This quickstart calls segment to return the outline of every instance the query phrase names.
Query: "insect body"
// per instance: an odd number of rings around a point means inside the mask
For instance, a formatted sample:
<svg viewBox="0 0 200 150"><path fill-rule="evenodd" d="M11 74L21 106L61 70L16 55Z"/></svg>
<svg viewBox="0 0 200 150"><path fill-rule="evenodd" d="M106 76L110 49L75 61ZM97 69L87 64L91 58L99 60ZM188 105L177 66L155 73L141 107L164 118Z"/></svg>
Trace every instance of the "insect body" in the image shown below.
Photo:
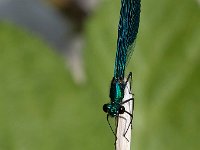
<svg viewBox="0 0 200 150"><path fill-rule="evenodd" d="M131 101L129 100L134 100L133 98L126 100L122 102L122 101L124 97L124 91L128 81L133 79L132 78L132 73L130 72L128 76L126 81L124 81L124 79L125 69L131 56L137 35L139 26L140 14L140 0L121 0L121 5L120 18L118 28L118 33L117 48L115 61L114 72L114 76L111 82L110 91L110 103L105 104L103 105L103 109L107 114L107 120L109 124L110 128L111 126L108 119L109 116L112 117L118 118L119 114L128 113L131 117L132 119L132 114L126 111L123 105L125 103ZM111 127L111 129L115 135L115 133Z"/></svg>

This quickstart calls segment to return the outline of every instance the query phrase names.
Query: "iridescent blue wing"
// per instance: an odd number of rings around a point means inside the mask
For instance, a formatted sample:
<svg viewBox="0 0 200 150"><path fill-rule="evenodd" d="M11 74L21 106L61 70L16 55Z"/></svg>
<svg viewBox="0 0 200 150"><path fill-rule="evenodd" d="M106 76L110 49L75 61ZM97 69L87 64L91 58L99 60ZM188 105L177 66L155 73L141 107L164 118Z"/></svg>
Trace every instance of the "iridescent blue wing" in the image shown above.
<svg viewBox="0 0 200 150"><path fill-rule="evenodd" d="M133 51L133 47L137 36L139 26L140 14L140 0L122 0L121 3L120 19L118 27L118 34L117 47L115 63L114 76L118 78L119 77L125 78L124 77L125 68L130 58Z"/></svg>

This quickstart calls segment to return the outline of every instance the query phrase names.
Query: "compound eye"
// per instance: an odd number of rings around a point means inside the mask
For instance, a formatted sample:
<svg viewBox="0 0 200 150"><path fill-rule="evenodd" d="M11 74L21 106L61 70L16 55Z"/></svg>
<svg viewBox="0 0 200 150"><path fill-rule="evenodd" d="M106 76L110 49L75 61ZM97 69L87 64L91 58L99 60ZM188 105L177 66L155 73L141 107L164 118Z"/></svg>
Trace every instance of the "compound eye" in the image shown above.
<svg viewBox="0 0 200 150"><path fill-rule="evenodd" d="M119 110L119 114L123 114L125 111L125 107L124 106L120 106Z"/></svg>
<svg viewBox="0 0 200 150"><path fill-rule="evenodd" d="M107 108L108 104L104 104L103 106L103 110L106 114L108 111L108 106Z"/></svg>

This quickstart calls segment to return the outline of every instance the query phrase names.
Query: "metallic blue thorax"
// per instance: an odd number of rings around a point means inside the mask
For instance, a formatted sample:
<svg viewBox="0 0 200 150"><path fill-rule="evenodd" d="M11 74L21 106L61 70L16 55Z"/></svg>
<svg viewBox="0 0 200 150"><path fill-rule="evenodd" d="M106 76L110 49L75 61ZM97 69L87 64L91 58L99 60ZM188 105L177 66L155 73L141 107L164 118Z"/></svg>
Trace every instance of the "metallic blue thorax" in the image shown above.
<svg viewBox="0 0 200 150"><path fill-rule="evenodd" d="M121 102L124 97L124 87L123 80L121 80L113 78L112 83L111 81L110 93L109 97L110 95L111 102L120 103L121 103Z"/></svg>
<svg viewBox="0 0 200 150"><path fill-rule="evenodd" d="M124 83L122 79L119 79L113 78L112 82L111 80L110 95L109 94L111 101L108 105L107 103L107 107L108 113L111 117L114 117L118 115L119 114L119 110L121 106L122 99L124 98Z"/></svg>

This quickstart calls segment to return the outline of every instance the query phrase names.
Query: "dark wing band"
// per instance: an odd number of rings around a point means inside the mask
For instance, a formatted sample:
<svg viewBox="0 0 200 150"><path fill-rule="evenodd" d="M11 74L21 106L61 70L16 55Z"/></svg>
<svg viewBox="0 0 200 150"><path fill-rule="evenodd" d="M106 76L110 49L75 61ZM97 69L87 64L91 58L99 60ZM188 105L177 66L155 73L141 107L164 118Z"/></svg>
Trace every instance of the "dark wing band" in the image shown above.
<svg viewBox="0 0 200 150"><path fill-rule="evenodd" d="M121 77L124 78L124 76L125 68L130 58L133 51L133 47L137 36L139 26L140 14L140 0L122 0L121 3L120 19L118 27L118 34L117 47L115 63L114 76L117 78Z"/></svg>

